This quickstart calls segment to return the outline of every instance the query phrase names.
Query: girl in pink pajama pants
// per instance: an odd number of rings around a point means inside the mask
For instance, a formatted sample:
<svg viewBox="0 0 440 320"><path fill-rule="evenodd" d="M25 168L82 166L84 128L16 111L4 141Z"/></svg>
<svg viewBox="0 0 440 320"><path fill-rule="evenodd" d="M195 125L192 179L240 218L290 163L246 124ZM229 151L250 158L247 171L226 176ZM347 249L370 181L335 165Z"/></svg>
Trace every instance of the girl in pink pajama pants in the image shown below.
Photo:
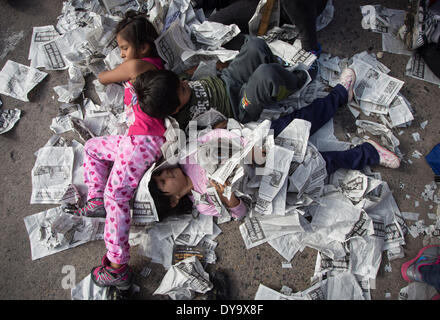
<svg viewBox="0 0 440 320"><path fill-rule="evenodd" d="M160 147L166 139L162 136L136 135L119 135L99 137L88 140L85 146L84 171L84 177L85 183L88 187L88 199L103 198L106 215L106 221L104 235L104 239L108 250L107 257L110 261L116 264L126 264L130 259L128 239L131 219L129 202L146 170L161 157Z"/></svg>

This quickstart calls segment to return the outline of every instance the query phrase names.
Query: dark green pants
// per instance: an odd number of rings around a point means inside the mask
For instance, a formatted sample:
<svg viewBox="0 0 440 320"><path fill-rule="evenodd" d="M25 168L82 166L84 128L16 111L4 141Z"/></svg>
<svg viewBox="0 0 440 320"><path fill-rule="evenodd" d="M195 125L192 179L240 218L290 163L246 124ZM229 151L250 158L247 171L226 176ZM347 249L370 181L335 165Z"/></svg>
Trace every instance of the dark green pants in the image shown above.
<svg viewBox="0 0 440 320"><path fill-rule="evenodd" d="M298 90L304 82L304 79L299 79L297 75L287 70L278 63L277 63L273 54L265 41L259 38L248 36L239 53L226 69L222 71L221 77L225 81L233 110L235 119L243 123L257 120L261 114L262 110L287 97Z"/></svg>

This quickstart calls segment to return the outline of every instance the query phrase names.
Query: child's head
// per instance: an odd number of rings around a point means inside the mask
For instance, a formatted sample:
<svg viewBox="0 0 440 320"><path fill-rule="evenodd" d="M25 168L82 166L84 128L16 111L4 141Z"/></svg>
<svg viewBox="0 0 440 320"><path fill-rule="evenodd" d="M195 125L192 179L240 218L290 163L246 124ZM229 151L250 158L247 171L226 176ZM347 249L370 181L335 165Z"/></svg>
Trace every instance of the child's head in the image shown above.
<svg viewBox="0 0 440 320"><path fill-rule="evenodd" d="M133 84L137 97L140 108L141 107L142 111L152 117L159 118L164 118L173 114L177 113L180 108L190 101L191 91L186 81L181 81L177 75L173 72L168 70L159 70L157 71L147 71L137 76Z"/></svg>
<svg viewBox="0 0 440 320"><path fill-rule="evenodd" d="M145 16L134 11L128 11L125 15L124 19L119 22L115 30L117 43L121 51L121 56L124 60L144 58L145 57L158 57L156 47L154 42L157 38L158 34L153 25L149 22Z"/></svg>
<svg viewBox="0 0 440 320"><path fill-rule="evenodd" d="M179 197L175 196L181 191L181 187L185 184L185 179L184 174L180 168L175 168L169 169L162 170L153 174L148 186L151 195L154 201L159 218L161 222L165 217L180 214L187 214L191 212L193 205L191 200L187 196Z"/></svg>

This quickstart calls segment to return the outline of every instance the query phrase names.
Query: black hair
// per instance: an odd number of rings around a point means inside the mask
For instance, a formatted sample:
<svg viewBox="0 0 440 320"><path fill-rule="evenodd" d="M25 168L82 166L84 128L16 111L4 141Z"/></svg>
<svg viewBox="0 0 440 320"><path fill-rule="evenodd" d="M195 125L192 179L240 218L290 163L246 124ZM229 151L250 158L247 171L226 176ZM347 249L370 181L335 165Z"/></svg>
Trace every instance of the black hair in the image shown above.
<svg viewBox="0 0 440 320"><path fill-rule="evenodd" d="M155 28L151 22L147 19L145 15L135 12L137 11L130 10L126 12L125 16L117 25L115 30L115 34L120 36L129 43L137 50L139 50L142 44L149 44L151 49L148 54L151 57L159 57L156 48L154 41L158 38L158 34Z"/></svg>
<svg viewBox="0 0 440 320"><path fill-rule="evenodd" d="M172 216L183 214L189 214L192 212L193 204L188 196L183 196L175 207L171 207L171 196L167 195L159 189L155 180L153 177L159 173L154 173L148 185L149 191L153 199L158 215L160 222L167 217Z"/></svg>
<svg viewBox="0 0 440 320"><path fill-rule="evenodd" d="M177 75L171 71L163 69L164 70L150 70L143 73L136 77L136 79L133 84L134 89L135 89L139 105L141 107L142 111L152 117L159 118L164 118L174 113L180 104L178 94L178 90L180 85L180 81Z"/></svg>

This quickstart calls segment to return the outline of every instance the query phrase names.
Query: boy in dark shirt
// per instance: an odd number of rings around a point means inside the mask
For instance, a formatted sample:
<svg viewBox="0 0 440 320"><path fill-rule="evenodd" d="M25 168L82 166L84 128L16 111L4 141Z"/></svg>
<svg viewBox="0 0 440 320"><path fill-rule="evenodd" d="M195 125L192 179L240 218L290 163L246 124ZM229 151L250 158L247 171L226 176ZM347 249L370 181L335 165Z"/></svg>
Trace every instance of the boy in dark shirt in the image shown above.
<svg viewBox="0 0 440 320"><path fill-rule="evenodd" d="M195 81L182 81L180 87L176 89L169 86L165 81L163 85L163 95L183 94L180 100L181 104L177 108L173 116L178 122L181 129L185 130L190 120L209 109L214 108L229 118L233 118L242 123L258 120L262 109L286 98L300 89L304 86L308 78L307 72L303 70L289 71L279 64L265 41L256 37L249 37L239 52L227 68L221 71L220 77L208 77ZM139 104L149 105L147 101L143 102L143 98L151 94L145 89L153 85L157 86L157 81L154 73L148 72L137 78L138 86L134 88L138 91ZM157 75L166 73L166 71L156 71ZM156 110L157 114L158 117L161 110ZM152 112L151 116L155 116Z"/></svg>

